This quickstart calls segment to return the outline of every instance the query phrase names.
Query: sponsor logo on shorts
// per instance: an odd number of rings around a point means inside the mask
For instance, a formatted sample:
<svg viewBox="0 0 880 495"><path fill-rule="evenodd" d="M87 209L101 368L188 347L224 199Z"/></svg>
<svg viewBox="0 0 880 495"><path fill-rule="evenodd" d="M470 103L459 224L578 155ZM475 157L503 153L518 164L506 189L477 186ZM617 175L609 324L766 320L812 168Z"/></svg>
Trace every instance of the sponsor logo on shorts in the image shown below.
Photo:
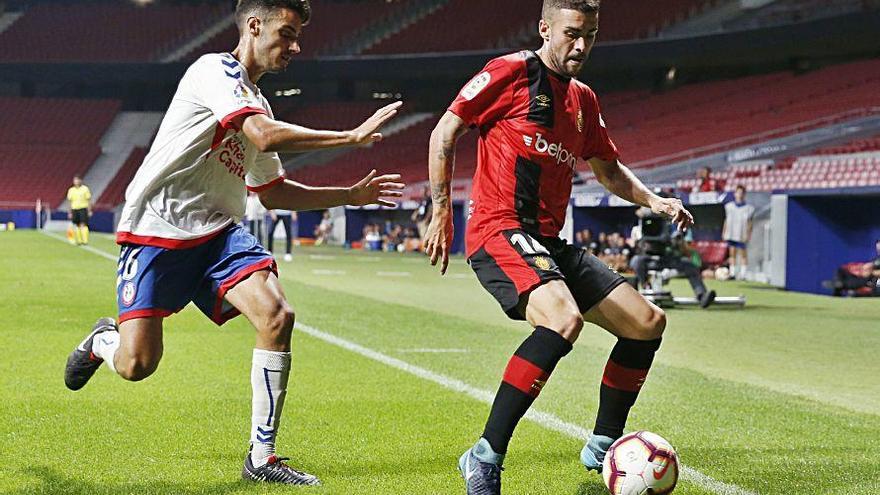
<svg viewBox="0 0 880 495"><path fill-rule="evenodd" d="M130 306L134 302L136 294L136 285L132 282L126 282L123 287L122 292L122 303L126 306Z"/></svg>

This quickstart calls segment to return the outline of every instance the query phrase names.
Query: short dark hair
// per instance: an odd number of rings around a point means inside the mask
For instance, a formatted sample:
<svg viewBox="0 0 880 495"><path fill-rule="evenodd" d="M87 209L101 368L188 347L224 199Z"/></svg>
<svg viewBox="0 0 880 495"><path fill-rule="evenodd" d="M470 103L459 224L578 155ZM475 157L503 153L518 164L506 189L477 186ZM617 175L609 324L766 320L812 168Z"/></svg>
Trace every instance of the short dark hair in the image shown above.
<svg viewBox="0 0 880 495"><path fill-rule="evenodd" d="M738 185L737 185L735 189L738 190L742 190L744 193L747 192L746 188L744 185L740 184Z"/></svg>
<svg viewBox="0 0 880 495"><path fill-rule="evenodd" d="M544 0L542 10L542 18L546 19L553 10L565 9L576 10L585 14L598 13L600 9L600 0Z"/></svg>
<svg viewBox="0 0 880 495"><path fill-rule="evenodd" d="M291 10L298 14L302 20L304 26L309 23L311 16L311 11L310 0L238 0L235 12L236 21L239 26L251 14L257 11L264 12L281 8L286 8Z"/></svg>

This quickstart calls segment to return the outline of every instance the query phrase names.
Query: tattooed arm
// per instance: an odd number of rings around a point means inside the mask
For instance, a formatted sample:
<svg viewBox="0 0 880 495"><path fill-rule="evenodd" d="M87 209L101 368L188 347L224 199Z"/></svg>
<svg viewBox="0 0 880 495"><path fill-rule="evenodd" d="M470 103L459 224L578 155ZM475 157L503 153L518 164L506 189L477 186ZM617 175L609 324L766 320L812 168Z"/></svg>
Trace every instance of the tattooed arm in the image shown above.
<svg viewBox="0 0 880 495"><path fill-rule="evenodd" d="M466 132L467 128L463 120L453 113L447 111L441 118L431 135L429 147L429 173L433 206L432 216L425 240L425 252L430 257L432 265L436 265L439 259L441 263L441 274L445 274L448 264L450 250L453 238L453 226L451 196L451 187L454 165L455 145L458 138Z"/></svg>

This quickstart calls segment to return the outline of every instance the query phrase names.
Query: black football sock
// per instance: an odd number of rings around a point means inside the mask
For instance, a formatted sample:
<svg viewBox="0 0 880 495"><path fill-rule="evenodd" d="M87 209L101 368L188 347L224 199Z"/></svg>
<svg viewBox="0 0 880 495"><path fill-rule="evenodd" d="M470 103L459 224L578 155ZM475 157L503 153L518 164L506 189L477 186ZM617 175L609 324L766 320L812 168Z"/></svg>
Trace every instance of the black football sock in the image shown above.
<svg viewBox="0 0 880 495"><path fill-rule="evenodd" d="M507 365L502 382L496 395L483 435L496 453L502 455L506 453L510 439L517 424L539 394L560 359L571 351L572 344L556 332L544 327L539 326L521 345L514 354Z"/></svg>
<svg viewBox="0 0 880 495"><path fill-rule="evenodd" d="M622 436L628 415L646 378L655 354L661 343L661 339L646 341L619 338L605 367L600 392L600 400L596 423L593 430L594 434L607 436L615 439Z"/></svg>

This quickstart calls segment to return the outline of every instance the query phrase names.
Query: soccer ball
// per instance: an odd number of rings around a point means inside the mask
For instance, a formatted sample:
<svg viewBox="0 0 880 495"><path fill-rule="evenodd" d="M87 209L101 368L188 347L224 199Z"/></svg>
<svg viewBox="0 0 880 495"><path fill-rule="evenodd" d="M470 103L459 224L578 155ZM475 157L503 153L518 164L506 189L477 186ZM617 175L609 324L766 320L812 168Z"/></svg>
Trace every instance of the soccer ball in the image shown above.
<svg viewBox="0 0 880 495"><path fill-rule="evenodd" d="M676 486L679 472L678 458L671 444L657 434L645 431L640 431L625 435L614 442L607 452L603 465L603 478L612 495L658 495L671 493Z"/></svg>

